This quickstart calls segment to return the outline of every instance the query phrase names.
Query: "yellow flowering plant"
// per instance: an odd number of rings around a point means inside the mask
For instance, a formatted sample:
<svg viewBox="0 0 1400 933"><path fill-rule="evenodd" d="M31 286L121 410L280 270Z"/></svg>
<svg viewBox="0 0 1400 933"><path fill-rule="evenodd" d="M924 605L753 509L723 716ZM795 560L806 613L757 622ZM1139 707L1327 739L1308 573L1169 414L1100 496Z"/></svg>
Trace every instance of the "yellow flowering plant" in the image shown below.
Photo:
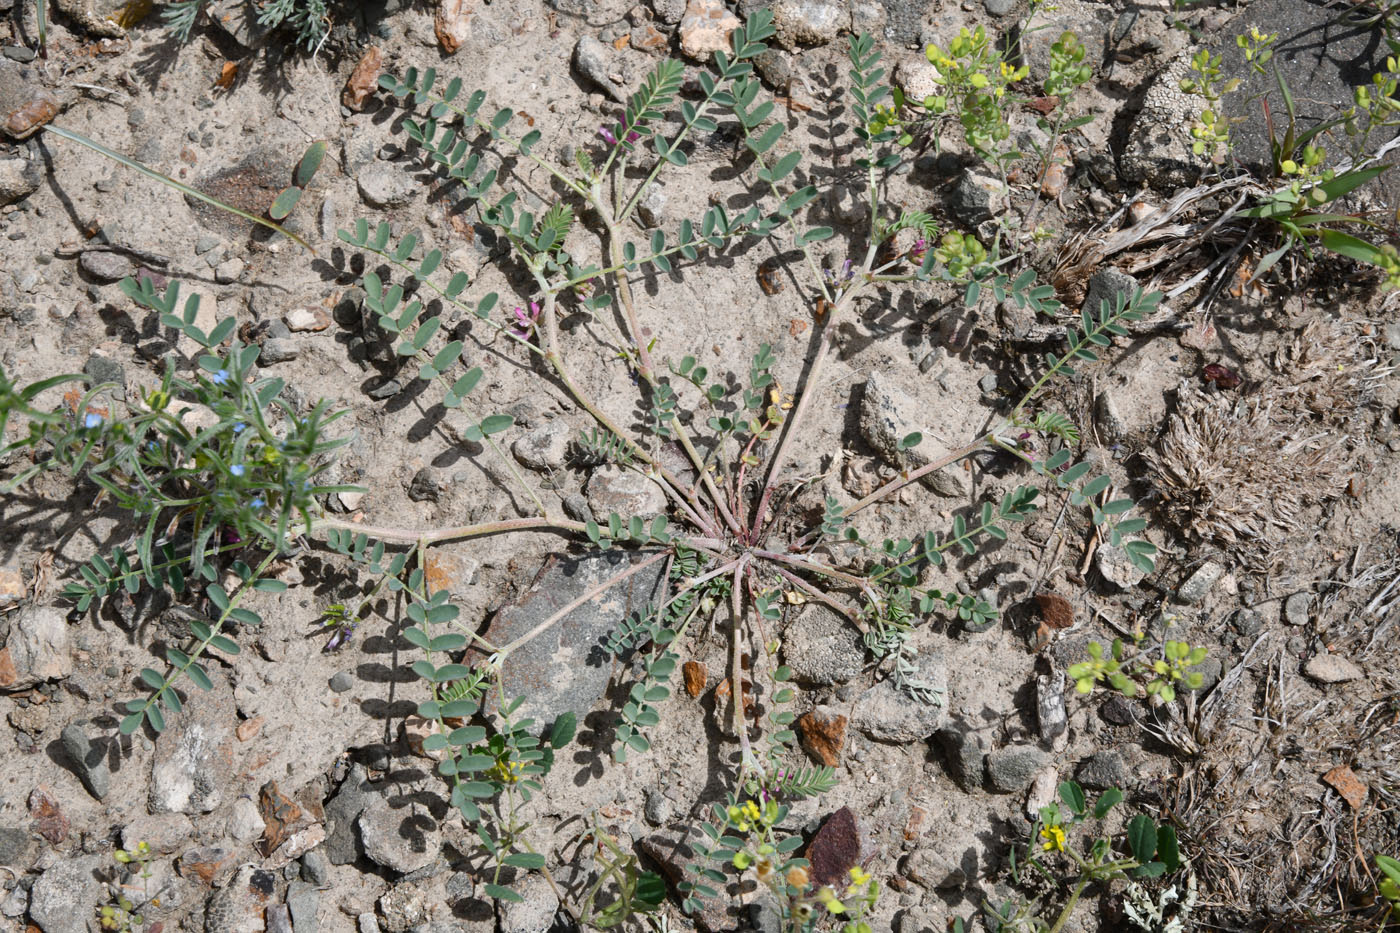
<svg viewBox="0 0 1400 933"><path fill-rule="evenodd" d="M1078 783L1069 780L1058 787L1059 800L1041 808L1019 867L1013 850L1011 857L1012 880L1020 884L1022 871L1029 867L1057 886L1060 882L1052 867L1066 862L1079 873L1053 924L1041 918L1039 900L1015 902L1008 901L996 907L987 904L987 912L993 929L1028 928L1061 933L1089 885L1129 877L1151 879L1182 867L1174 828L1168 824L1158 825L1145 814L1135 815L1127 825L1127 853L1116 852L1110 835L1096 836L1085 849L1074 841L1077 829L1091 819L1101 823L1124 797L1121 791L1112 787L1091 803Z"/></svg>

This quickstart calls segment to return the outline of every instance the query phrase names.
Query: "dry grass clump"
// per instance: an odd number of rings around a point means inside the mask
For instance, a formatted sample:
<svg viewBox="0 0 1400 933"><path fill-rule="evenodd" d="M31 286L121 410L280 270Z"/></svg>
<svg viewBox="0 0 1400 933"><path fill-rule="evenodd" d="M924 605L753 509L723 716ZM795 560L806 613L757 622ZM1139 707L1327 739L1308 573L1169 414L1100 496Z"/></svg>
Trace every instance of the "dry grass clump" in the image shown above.
<svg viewBox="0 0 1400 933"><path fill-rule="evenodd" d="M1271 379L1240 397L1232 393L1206 394L1193 385L1182 383L1176 412L1156 449L1145 452L1165 515L1188 539L1222 546L1244 560L1266 558L1270 550L1301 525L1305 509L1340 494L1351 467L1351 427L1365 398L1370 361L1364 359L1359 338L1340 322L1313 320L1274 354Z"/></svg>

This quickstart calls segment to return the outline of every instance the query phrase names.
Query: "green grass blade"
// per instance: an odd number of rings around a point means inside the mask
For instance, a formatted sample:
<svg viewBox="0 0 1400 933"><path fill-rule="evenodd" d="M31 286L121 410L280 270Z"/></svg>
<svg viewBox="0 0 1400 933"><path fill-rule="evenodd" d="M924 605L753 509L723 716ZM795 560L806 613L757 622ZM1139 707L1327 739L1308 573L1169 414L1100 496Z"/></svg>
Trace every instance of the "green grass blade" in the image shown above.
<svg viewBox="0 0 1400 933"><path fill-rule="evenodd" d="M45 125L45 131L77 143L187 195L203 201L215 207L271 229L291 239L315 255L315 249L303 239L278 224L225 203L194 188L150 168L74 131L52 125Z"/></svg>

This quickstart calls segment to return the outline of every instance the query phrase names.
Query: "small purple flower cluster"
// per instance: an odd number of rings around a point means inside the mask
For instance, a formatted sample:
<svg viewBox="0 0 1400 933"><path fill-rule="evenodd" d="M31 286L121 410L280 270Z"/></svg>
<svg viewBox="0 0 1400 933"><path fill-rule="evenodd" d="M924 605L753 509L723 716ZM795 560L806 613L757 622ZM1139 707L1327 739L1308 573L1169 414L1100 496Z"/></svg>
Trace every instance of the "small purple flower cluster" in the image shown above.
<svg viewBox="0 0 1400 933"><path fill-rule="evenodd" d="M601 126L598 131L600 135L609 146L618 146L620 136L625 138L626 144L634 143L642 137L636 130L626 130L623 125L618 124L611 129L606 126Z"/></svg>
<svg viewBox="0 0 1400 933"><path fill-rule="evenodd" d="M528 339L535 331L541 309L538 303L531 301L529 305L529 312L519 306L515 307L513 313L513 321L510 326L510 333L522 339Z"/></svg>

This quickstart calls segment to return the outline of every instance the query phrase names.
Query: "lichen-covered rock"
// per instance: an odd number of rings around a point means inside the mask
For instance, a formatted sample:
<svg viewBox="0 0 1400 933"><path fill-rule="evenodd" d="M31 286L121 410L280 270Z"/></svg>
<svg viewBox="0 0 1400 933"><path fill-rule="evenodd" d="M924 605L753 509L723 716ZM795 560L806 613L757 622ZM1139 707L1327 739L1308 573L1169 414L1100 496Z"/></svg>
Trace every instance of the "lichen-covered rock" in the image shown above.
<svg viewBox="0 0 1400 933"><path fill-rule="evenodd" d="M222 802L224 785L233 771L233 732L236 716L232 693L227 684L216 679L212 691L191 691L182 712L170 716L167 727L156 739L147 804L151 813L180 812L190 814L211 812Z"/></svg>

